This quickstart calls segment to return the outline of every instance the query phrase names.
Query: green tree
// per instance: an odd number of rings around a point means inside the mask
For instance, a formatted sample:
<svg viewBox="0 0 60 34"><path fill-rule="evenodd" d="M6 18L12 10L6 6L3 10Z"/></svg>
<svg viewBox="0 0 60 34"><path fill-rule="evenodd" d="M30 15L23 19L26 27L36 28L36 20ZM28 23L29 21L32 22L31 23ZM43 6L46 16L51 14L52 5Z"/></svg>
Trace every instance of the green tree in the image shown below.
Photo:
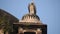
<svg viewBox="0 0 60 34"><path fill-rule="evenodd" d="M11 30L11 27L10 22L6 15L5 15L1 17L0 18L0 27L3 27L4 28L4 32Z"/></svg>

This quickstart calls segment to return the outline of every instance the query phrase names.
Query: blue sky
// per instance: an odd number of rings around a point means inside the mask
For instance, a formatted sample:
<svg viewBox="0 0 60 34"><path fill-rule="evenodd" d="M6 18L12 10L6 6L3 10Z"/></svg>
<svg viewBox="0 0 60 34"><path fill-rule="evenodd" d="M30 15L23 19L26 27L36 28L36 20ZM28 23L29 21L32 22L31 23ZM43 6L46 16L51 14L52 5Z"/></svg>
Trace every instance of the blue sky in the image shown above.
<svg viewBox="0 0 60 34"><path fill-rule="evenodd" d="M48 31L46 32L49 34L60 34L60 0L34 0L34 2L36 6L37 14L40 18L42 22L42 23L47 24L48 28L47 26L48 30L47 28ZM23 15L28 13L28 4L32 1L30 0L0 0L0 8L8 12L16 17L16 18L21 19Z"/></svg>

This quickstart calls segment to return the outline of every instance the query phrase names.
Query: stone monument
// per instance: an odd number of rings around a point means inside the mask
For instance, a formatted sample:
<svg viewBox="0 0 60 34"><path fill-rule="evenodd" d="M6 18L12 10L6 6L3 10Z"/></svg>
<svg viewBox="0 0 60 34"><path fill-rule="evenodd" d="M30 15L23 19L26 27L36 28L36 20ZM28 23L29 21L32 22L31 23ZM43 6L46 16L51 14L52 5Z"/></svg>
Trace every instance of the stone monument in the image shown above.
<svg viewBox="0 0 60 34"><path fill-rule="evenodd" d="M34 3L35 2L31 2L28 6L29 13L24 15L20 21L19 19L19 23L15 23L13 24L13 28L14 34L47 34L47 25L42 23L40 20L41 19L37 16L39 15L36 15L36 7Z"/></svg>

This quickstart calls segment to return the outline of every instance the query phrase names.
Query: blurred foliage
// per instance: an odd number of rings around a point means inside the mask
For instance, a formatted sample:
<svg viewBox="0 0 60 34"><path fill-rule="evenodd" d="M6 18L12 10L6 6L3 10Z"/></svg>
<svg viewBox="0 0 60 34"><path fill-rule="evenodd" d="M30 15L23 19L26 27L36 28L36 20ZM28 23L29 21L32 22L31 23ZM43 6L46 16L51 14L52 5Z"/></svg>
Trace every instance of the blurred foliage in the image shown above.
<svg viewBox="0 0 60 34"><path fill-rule="evenodd" d="M4 32L11 30L10 20L8 19L6 15L5 15L1 17L0 18L0 28L3 28L4 30Z"/></svg>

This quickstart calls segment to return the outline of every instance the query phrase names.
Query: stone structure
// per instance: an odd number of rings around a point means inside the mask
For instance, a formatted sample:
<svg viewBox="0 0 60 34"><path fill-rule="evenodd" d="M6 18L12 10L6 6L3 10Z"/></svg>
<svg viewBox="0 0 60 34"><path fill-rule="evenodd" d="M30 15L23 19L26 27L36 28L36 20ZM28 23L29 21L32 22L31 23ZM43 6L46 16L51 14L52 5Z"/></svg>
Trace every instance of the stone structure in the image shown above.
<svg viewBox="0 0 60 34"><path fill-rule="evenodd" d="M7 12L1 9L0 8L0 19L2 20L1 18L4 17L3 20L4 18L4 21L6 17L6 20L7 24L9 21L9 23L11 27L12 31L8 29L10 31L6 31L6 33L4 31L4 25L6 28L5 24L6 26L5 22L1 25L0 26L0 34L43 34L47 34L47 25L42 23L40 20L40 19L36 13L36 7L34 3L35 2L31 2L28 6L29 13L24 15L21 20L19 20L15 17ZM0 21L0 23L1 23L1 22Z"/></svg>
<svg viewBox="0 0 60 34"><path fill-rule="evenodd" d="M31 2L28 7L29 13L23 16L21 20L19 20L19 23L14 23L13 26L14 34L47 34L47 25L41 23L40 19L36 14L36 8L34 3L32 2Z"/></svg>

